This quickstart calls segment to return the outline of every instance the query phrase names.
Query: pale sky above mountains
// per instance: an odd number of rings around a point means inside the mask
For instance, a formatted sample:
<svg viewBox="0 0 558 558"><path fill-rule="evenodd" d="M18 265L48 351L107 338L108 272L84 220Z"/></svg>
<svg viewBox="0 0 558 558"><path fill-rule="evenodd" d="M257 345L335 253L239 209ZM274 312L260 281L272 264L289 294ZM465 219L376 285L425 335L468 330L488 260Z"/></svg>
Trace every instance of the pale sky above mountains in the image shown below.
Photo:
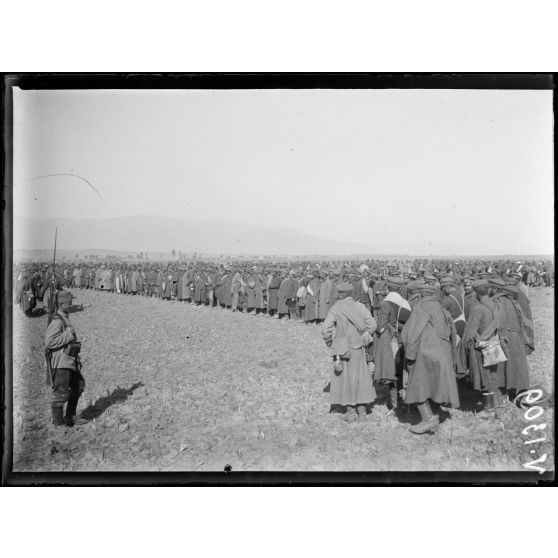
<svg viewBox="0 0 558 558"><path fill-rule="evenodd" d="M292 229L324 238L376 246L400 246L400 253L429 254L435 245L486 247L491 254L553 254L553 124L552 91L415 90L96 91L20 91L14 88L14 214L32 218L103 218L136 215L153 215L190 220L216 220ZM86 183L74 177L62 176L22 182L39 176L74 172L93 184L103 197L104 205Z"/></svg>

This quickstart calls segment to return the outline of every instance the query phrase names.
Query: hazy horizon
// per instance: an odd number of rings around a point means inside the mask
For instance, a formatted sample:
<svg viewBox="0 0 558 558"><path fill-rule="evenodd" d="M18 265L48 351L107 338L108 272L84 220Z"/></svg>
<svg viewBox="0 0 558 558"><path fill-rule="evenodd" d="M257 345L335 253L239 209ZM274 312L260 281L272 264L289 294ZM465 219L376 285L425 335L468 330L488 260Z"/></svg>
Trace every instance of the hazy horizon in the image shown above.
<svg viewBox="0 0 558 558"><path fill-rule="evenodd" d="M472 246L494 254L553 254L554 207L552 91L448 90L362 90L82 91L24 91L14 88L14 215L35 219L54 218L100 219L144 215L191 221L222 222L296 231L326 240L400 248L397 253L429 254L441 244L460 250ZM84 181L68 175L27 181L40 176L62 173L79 174L99 191L105 203Z"/></svg>
<svg viewBox="0 0 558 558"><path fill-rule="evenodd" d="M456 251L454 246L435 244L435 252L421 254L397 250L397 246L392 244L392 251L386 246L378 246L347 243L317 237L289 229L205 220L184 221L179 219L151 216L130 216L104 219L44 218L35 220L22 217L14 217L14 251L52 251L56 229L58 250L81 252L100 251L127 253L150 252L155 253L171 253L172 247L178 252L191 253L261 255L279 256L284 255L309 255L354 256L373 255L379 257L394 255L413 257L439 257L443 258L509 256L526 259L532 257L554 258L553 253L502 253L463 247L462 251Z"/></svg>

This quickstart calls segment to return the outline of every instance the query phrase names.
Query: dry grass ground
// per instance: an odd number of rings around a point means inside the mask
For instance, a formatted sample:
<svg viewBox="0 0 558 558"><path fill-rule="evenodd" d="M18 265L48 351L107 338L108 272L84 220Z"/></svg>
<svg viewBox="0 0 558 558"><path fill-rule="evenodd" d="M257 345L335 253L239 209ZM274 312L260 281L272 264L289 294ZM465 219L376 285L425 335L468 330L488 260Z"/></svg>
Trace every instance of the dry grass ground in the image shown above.
<svg viewBox="0 0 558 558"><path fill-rule="evenodd" d="M27 318L14 308L14 471L222 471L227 464L234 470L257 471L357 471L522 470L522 464L534 458L528 451L536 447L536 456L548 453L545 469L554 470L553 409L547 409L541 418L528 423L519 409L508 403L502 422L485 422L475 417L473 400L462 410L453 410L435 435L416 436L408 432L409 421L417 420L412 413L398 421L381 402L374 406L367 423L347 424L329 412L329 394L324 391L332 367L317 327L227 311L139 297L76 290L76 304L84 304L84 309L70 316L82 341L86 390L78 408L90 421L83 426L56 428L50 427L49 390L46 386L43 347L46 317ZM532 382L554 392L554 289L539 289L532 293L537 349L530 359ZM530 423L546 423L546 442L525 446L524 441L540 437L521 433Z"/></svg>

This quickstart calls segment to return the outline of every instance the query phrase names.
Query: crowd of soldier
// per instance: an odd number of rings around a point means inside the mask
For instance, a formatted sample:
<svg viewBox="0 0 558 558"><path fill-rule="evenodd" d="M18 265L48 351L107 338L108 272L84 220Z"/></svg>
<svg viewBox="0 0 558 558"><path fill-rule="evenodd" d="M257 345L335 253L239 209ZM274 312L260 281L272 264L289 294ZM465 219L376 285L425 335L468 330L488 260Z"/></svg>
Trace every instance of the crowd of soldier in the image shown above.
<svg viewBox="0 0 558 558"><path fill-rule="evenodd" d="M300 320L307 323L322 322L337 298L336 284L343 281L353 284L353 299L362 302L376 316L387 291L387 277L398 276L403 279L403 294L413 302L413 280L423 279L428 283L436 283L442 275L449 274L460 284L463 277L496 276L508 279L514 274L524 286L549 286L554 284L553 265L549 262L521 263L508 260L485 262L478 261L418 260L411 262L391 262L369 259L365 263L352 261L333 265L329 262L298 264L294 266L286 262L262 266L243 263L228 265L199 262L183 266L172 264L162 266L157 264L118 264L104 263L97 265L79 264L74 266L62 264L57 265L54 279L56 290L67 288L91 289L122 294L146 296L244 312ZM28 265L19 270L14 292L24 311L32 310L31 306L49 296L49 286L53 280L51 266Z"/></svg>
<svg viewBox="0 0 558 558"><path fill-rule="evenodd" d="M530 388L526 355L534 350L534 330L528 295L533 275L544 279L540 283L553 287L553 268L548 261L535 275L530 264L503 260L487 262L424 260L397 262L367 260L362 262L292 264L285 262L264 266L242 263L227 265L204 262L191 263L183 267L171 264L162 267L155 264L137 265L103 263L97 266L59 264L52 274L52 267L29 265L18 268L14 286L16 299L41 300L46 308L58 298L65 301L64 310L57 313L47 332L47 347L77 341L69 320L67 289L74 288L150 297L260 315L294 319L308 323L323 323L322 335L336 364L331 384L331 405L343 407L346 419L365 420L367 406L377 400L376 388L387 393L388 406L396 413L402 402L417 405L422 421L410 429L416 433L433 432L439 423L431 404L459 407L458 378L467 376L472 387L483 394L484 409L477 414L483 418L499 418L503 394L518 394ZM76 402L84 382L78 367L62 382L56 374L58 399L53 400L53 421L73 425ZM496 330L507 355L505 361L490 365L482 360L480 346ZM68 400L67 416L62 420L61 407ZM23 308L26 312L32 303L26 302Z"/></svg>

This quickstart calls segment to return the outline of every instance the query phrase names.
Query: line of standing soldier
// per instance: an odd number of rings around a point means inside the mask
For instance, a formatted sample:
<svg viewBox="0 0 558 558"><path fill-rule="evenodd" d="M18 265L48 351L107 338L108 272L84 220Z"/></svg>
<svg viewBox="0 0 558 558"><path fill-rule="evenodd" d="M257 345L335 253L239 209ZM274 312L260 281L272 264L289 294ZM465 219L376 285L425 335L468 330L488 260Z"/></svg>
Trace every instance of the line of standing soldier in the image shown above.
<svg viewBox="0 0 558 558"><path fill-rule="evenodd" d="M485 409L479 416L498 417L501 400L500 390L520 391L529 387L526 354L535 348L532 318L519 271L502 280L495 275L481 272L458 280L451 274L436 277L427 273L406 281L401 275L381 276L364 265L357 270L299 271L286 268L273 269L267 273L257 267L239 266L235 269L212 265L208 272L200 264L181 270L117 266L113 269L101 264L97 269L84 268L85 281L64 269L63 278L58 274L41 282L36 275L19 277L25 290L31 286L48 297L48 283L54 281L56 291L69 284L82 288L94 288L130 294L142 294L236 309L243 307L255 314L286 316L312 323L324 320L324 339L338 351L340 342L335 342L340 307L357 304L357 317L363 309L371 319L347 318L343 328L348 331L356 320L358 334L368 339L359 346L353 331L350 349L345 355L333 354L344 365L351 350L364 353L363 362L372 368L377 386L388 388L390 407L397 409L400 394L405 403L417 405L423 420L413 431L431 431L438 425L429 401L456 407L459 403L455 378L469 373L474 388L485 392ZM50 325L44 342L51 353L52 372L49 376L54 388L53 419L56 424L71 423L84 382L80 371L79 354L74 354L78 343L67 313L62 309ZM486 329L497 316L503 344L509 356L508 361L491 368L483 367L476 341L486 336ZM332 390L332 403L355 408L355 415L362 417L362 405L370 404L377 396L366 384L364 394L357 397L334 397L339 389ZM60 409L66 404L65 418L60 420Z"/></svg>

